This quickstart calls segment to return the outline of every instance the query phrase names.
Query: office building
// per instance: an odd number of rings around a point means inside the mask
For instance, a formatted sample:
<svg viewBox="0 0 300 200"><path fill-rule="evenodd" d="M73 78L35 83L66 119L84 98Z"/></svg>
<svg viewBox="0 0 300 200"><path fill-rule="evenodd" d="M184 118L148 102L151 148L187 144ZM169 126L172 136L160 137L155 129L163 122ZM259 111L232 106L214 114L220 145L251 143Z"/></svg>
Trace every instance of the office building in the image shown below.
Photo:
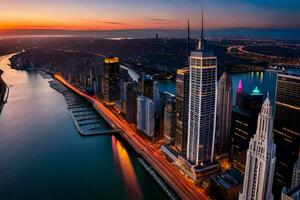
<svg viewBox="0 0 300 200"><path fill-rule="evenodd" d="M189 94L189 101L188 130L187 153L186 155L188 162L196 175L197 166L205 166L209 165L213 162L214 154L214 147L216 126L217 82L217 59L212 52L207 50L205 46L205 41L203 37L203 17L202 20L202 35L196 51L192 51L189 60L190 75Z"/></svg>
<svg viewBox="0 0 300 200"><path fill-rule="evenodd" d="M239 171L243 175L245 171L246 160L246 156L249 145L250 140L253 136L256 130L258 114L262 104L262 100L263 96L261 93L254 89L255 92L253 92L250 94L243 95L243 105L237 106L232 107L231 129L230 142L230 159L232 163L232 167Z"/></svg>
<svg viewBox="0 0 300 200"><path fill-rule="evenodd" d="M258 119L256 132L253 138L252 137L249 144L249 148L247 152L247 158L246 165L243 188L242 192L239 196L239 200L263 199L268 200L273 199L272 188L274 173L276 158L275 156L276 146L274 143L273 134L273 118L271 103L268 96L263 104L261 111L259 114Z"/></svg>
<svg viewBox="0 0 300 200"><path fill-rule="evenodd" d="M103 98L106 103L112 103L115 101L120 99L120 66L118 57L114 57L110 56L112 57L106 57L104 60L103 72L102 77L102 85L101 83L102 88L101 92Z"/></svg>
<svg viewBox="0 0 300 200"><path fill-rule="evenodd" d="M151 99L153 99L153 77L149 75L145 75L141 76L138 80L138 88L141 95Z"/></svg>
<svg viewBox="0 0 300 200"><path fill-rule="evenodd" d="M300 143L300 124L299 126L300 118L300 76L278 74L277 80L276 99L275 103L276 107L275 111L274 130L274 135L275 143L277 147L276 155L277 159L275 170L274 186L273 190L277 192L275 196L279 196L281 191L283 187L291 188L292 177L293 173L293 168L294 164L298 158L298 155Z"/></svg>
<svg viewBox="0 0 300 200"><path fill-rule="evenodd" d="M165 92L166 96L166 100L164 112L164 143L167 144L174 144L174 141L176 129L175 123L176 125L176 114L175 99L175 95L171 94L172 93Z"/></svg>
<svg viewBox="0 0 300 200"><path fill-rule="evenodd" d="M136 124L137 120L137 93L136 88L134 82L129 82L127 83L126 84L126 111L125 118L128 123L132 124Z"/></svg>
<svg viewBox="0 0 300 200"><path fill-rule="evenodd" d="M232 102L232 84L230 75L226 72L224 72L221 77L218 84L218 90L217 111L217 124L216 145L216 152L219 154L223 154L228 152L229 146L230 133L231 125Z"/></svg>
<svg viewBox="0 0 300 200"><path fill-rule="evenodd" d="M129 75L128 70L124 68L120 68L120 94L121 106L124 113L126 113L126 93L127 89L126 91L127 84L131 79Z"/></svg>
<svg viewBox="0 0 300 200"><path fill-rule="evenodd" d="M146 136L151 137L155 136L154 135L154 124L155 126L154 119L154 104L152 100L144 96L138 96L137 101L137 129L143 132Z"/></svg>
<svg viewBox="0 0 300 200"><path fill-rule="evenodd" d="M175 143L175 147L179 153L184 154L186 153L187 142L188 128L188 117L189 95L189 80L190 76L189 72L189 68L185 68L183 69L179 69L177 70L176 83L176 124Z"/></svg>

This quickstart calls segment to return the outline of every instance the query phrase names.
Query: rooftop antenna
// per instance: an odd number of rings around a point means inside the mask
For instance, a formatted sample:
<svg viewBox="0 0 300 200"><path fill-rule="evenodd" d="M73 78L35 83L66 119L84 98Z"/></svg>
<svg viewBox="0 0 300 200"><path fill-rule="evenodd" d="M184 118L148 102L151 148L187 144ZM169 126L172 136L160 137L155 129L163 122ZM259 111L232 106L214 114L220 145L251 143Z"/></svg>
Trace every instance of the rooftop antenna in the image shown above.
<svg viewBox="0 0 300 200"><path fill-rule="evenodd" d="M190 51L190 25L189 18L188 18L187 33L187 52L189 55Z"/></svg>
<svg viewBox="0 0 300 200"><path fill-rule="evenodd" d="M204 32L203 34L204 30L204 24L203 9L202 11L202 18L201 33L201 39L199 41L198 46L198 50L203 51L204 51L205 46L204 43L205 43L204 36Z"/></svg>

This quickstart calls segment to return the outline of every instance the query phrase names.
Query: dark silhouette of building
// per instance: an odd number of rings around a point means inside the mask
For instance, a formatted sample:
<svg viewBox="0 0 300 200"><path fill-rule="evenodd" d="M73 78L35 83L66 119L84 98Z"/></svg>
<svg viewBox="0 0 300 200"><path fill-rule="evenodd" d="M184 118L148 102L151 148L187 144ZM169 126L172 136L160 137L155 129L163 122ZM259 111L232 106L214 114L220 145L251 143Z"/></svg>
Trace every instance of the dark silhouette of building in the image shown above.
<svg viewBox="0 0 300 200"><path fill-rule="evenodd" d="M185 69L181 69L177 70L176 83L176 127L175 142L175 146L179 153L184 154L186 153L187 138L188 124L188 115L189 93L189 78L190 80L189 68L183 68Z"/></svg>
<svg viewBox="0 0 300 200"><path fill-rule="evenodd" d="M294 164L298 157L299 148L300 144L300 76L287 75L279 74L277 80L276 100L275 103L276 107L275 111L274 130L274 136L276 147L276 159L275 175L273 191L278 198L283 187L291 188L291 185L293 168Z"/></svg>
<svg viewBox="0 0 300 200"><path fill-rule="evenodd" d="M139 92L140 92L142 96L152 99L153 99L153 77L149 75L145 75L141 76L138 80L138 86Z"/></svg>
<svg viewBox="0 0 300 200"><path fill-rule="evenodd" d="M126 90L127 84L131 79L129 75L128 70L123 68L120 68L120 92L121 106L124 113L126 113Z"/></svg>
<svg viewBox="0 0 300 200"><path fill-rule="evenodd" d="M176 112L175 99L175 95L171 94L167 92L164 92L166 97L165 107L164 112L164 140L165 144L173 144L175 136L176 128L175 123L176 125Z"/></svg>
<svg viewBox="0 0 300 200"><path fill-rule="evenodd" d="M120 99L120 68L119 59L116 57L111 56L104 59L103 73L102 78L102 96L104 100L107 103L111 103L115 101Z"/></svg>
<svg viewBox="0 0 300 200"><path fill-rule="evenodd" d="M233 168L237 169L241 174L244 174L245 170L246 161L246 157L250 139L252 138L256 131L257 122L258 114L260 110L263 100L263 96L256 87L251 94L245 94L247 95L242 94L243 96L243 105L238 106L234 106L232 110L231 130L230 143L230 160L231 158Z"/></svg>
<svg viewBox="0 0 300 200"><path fill-rule="evenodd" d="M128 123L135 124L137 123L137 94L136 87L134 82L130 82L126 83L126 113L125 118Z"/></svg>
<svg viewBox="0 0 300 200"><path fill-rule="evenodd" d="M227 152L228 152L230 135L231 124L232 102L232 83L230 75L226 72L224 72L221 77L218 84L218 94L217 99L218 97L217 106L217 123L216 144L216 152L219 154L223 154Z"/></svg>

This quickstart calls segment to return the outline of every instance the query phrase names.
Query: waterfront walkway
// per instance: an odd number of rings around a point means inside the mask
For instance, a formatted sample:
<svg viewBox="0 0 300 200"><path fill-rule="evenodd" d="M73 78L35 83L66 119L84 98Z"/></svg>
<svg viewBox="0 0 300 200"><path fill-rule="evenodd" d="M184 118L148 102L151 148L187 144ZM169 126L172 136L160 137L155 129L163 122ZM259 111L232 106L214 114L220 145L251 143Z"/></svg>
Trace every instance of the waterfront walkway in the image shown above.
<svg viewBox="0 0 300 200"><path fill-rule="evenodd" d="M163 155L158 148L153 145L148 141L139 136L124 119L121 119L105 106L102 102L95 98L86 94L75 87L69 83L62 77L58 75L53 76L64 85L87 100L92 103L106 121L108 121L112 127L121 129L120 135L144 158L173 189L182 199L194 200L199 199L209 199L205 194L203 189L197 186L190 180L185 177L178 169L165 159Z"/></svg>

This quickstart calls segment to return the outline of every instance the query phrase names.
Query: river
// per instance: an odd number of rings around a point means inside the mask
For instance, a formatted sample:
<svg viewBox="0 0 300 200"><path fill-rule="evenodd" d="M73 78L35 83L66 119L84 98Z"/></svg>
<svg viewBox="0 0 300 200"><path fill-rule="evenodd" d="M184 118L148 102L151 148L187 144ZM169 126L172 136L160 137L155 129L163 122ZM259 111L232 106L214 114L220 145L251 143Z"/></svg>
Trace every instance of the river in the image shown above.
<svg viewBox="0 0 300 200"><path fill-rule="evenodd" d="M168 199L155 181L137 161L138 156L127 143L117 136L107 135L103 136L83 137L79 135L68 112L62 95L49 87L48 80L44 79L35 71L19 71L9 68L9 56L0 61L0 68L4 71L3 78L10 88L8 102L4 107L0 117L0 199L6 200L15 199L86 199L90 200L97 199Z"/></svg>

